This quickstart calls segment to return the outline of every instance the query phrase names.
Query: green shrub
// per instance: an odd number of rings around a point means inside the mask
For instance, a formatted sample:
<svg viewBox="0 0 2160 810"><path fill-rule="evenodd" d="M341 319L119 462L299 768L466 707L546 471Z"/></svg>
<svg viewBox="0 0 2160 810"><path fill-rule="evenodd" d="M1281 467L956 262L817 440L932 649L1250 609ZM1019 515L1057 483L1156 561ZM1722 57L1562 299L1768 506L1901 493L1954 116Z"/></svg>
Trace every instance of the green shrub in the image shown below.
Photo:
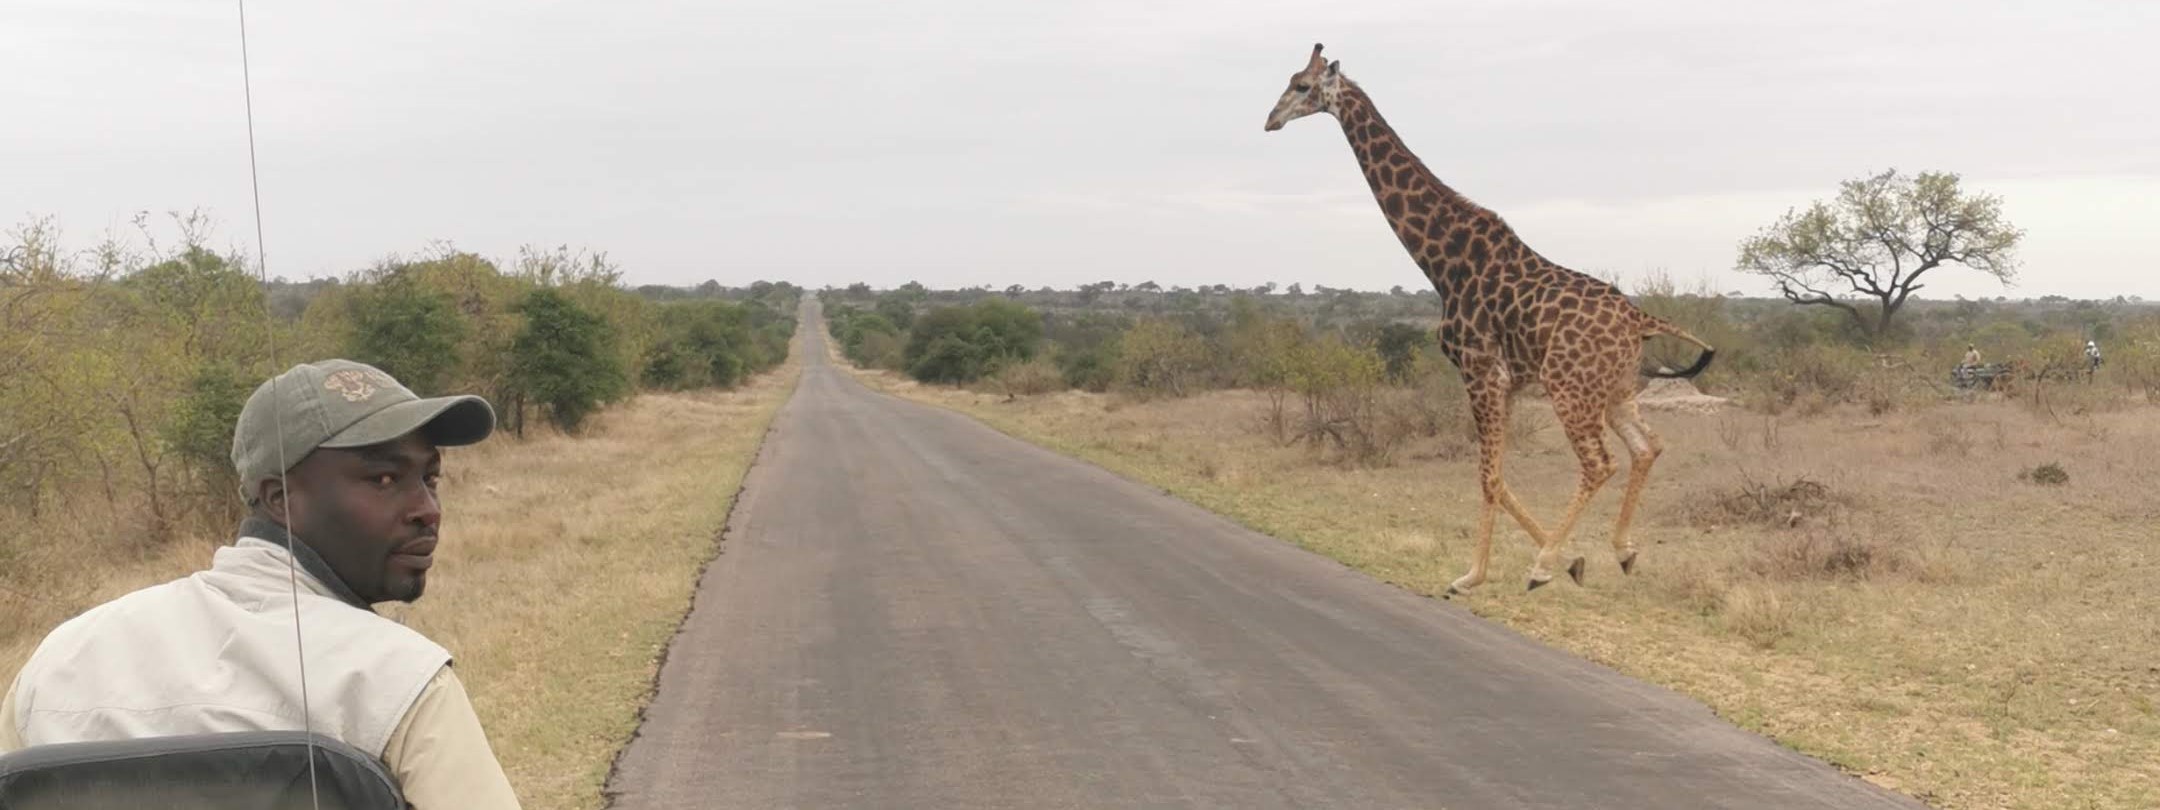
<svg viewBox="0 0 2160 810"><path fill-rule="evenodd" d="M552 422L566 432L574 432L593 411L628 392L629 387L614 350L615 331L603 318L584 309L554 288L538 288L529 293L516 309L525 319L525 326L512 343L511 377L514 390L523 398L543 408Z"/></svg>
<svg viewBox="0 0 2160 810"><path fill-rule="evenodd" d="M1150 318L1138 322L1119 342L1115 378L1119 386L1145 396L1183 397L1195 389L1199 377L1207 368L1211 353L1206 342L1181 323L1164 319Z"/></svg>
<svg viewBox="0 0 2160 810"><path fill-rule="evenodd" d="M346 343L348 358L380 368L421 396L443 394L450 375L459 363L461 345L469 329L448 294L429 290L408 276L394 275L355 293L350 299L350 331Z"/></svg>

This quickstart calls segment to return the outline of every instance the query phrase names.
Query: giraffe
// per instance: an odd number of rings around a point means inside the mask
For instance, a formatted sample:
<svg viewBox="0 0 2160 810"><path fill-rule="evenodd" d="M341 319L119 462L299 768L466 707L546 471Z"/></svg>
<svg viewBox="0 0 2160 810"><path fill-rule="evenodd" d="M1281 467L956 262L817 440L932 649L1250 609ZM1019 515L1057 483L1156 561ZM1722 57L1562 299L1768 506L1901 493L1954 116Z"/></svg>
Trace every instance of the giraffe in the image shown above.
<svg viewBox="0 0 2160 810"><path fill-rule="evenodd" d="M1463 594L1487 580L1496 510L1504 510L1527 532L1537 549L1529 574L1529 591L1548 583L1569 546L1571 533L1590 499L1618 470L1603 441L1609 425L1628 448L1632 465L1611 542L1623 574L1633 572L1638 551L1627 534L1661 440L1642 419L1635 401L1639 375L1690 379L1708 367L1715 349L1679 327L1641 311L1613 285L1550 261L1527 246L1498 215L1444 184L1402 142L1365 93L1315 46L1306 67L1296 73L1266 120L1269 133L1300 117L1326 111L1338 120L1389 225L1440 296L1444 316L1436 331L1438 349L1458 368L1466 388L1479 441L1482 502L1470 570L1450 585L1445 596ZM1534 382L1542 385L1580 462L1580 483L1555 530L1548 532L1511 493L1501 474L1509 410L1515 395ZM1643 343L1663 334L1696 344L1703 351L1691 367L1680 371L1640 371ZM1564 570L1580 585L1584 558L1576 554Z"/></svg>

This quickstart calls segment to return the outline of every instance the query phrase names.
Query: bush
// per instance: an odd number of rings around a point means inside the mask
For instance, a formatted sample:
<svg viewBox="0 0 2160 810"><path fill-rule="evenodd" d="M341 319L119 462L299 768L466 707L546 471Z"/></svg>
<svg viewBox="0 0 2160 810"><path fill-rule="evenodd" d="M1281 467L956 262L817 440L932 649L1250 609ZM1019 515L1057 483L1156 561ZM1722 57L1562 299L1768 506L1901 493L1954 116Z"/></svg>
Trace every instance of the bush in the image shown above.
<svg viewBox="0 0 2160 810"><path fill-rule="evenodd" d="M914 358L908 362L907 372L917 380L929 383L959 384L973 381L982 375L985 359L980 348L966 339L946 333L936 338L918 352L911 343L909 352Z"/></svg>
<svg viewBox="0 0 2160 810"><path fill-rule="evenodd" d="M1402 384L1412 381L1422 350L1434 343L1434 337L1428 330L1400 322L1390 322L1380 328L1374 342L1375 347L1384 362L1386 377L1391 383Z"/></svg>
<svg viewBox="0 0 2160 810"><path fill-rule="evenodd" d="M914 319L901 359L909 374L921 382L957 384L971 382L1011 362L1024 362L1036 356L1042 336L1042 318L1032 310L1001 298L987 298L968 306L940 307Z"/></svg>
<svg viewBox="0 0 2160 810"><path fill-rule="evenodd" d="M1712 527L1737 524L1749 524L1779 528L1794 528L1804 525L1818 525L1846 513L1854 504L1850 496L1834 492L1826 485L1803 477L1784 483L1760 482L1743 473L1741 482L1732 488L1700 493L1689 510L1690 522L1697 526Z"/></svg>
<svg viewBox="0 0 2160 810"><path fill-rule="evenodd" d="M1873 364L1872 356L1856 348L1837 345L1812 344L1796 348L1783 350L1770 355L1757 382L1759 404L1774 413L1814 400L1825 405L1853 401L1862 380L1869 372Z"/></svg>
<svg viewBox="0 0 2160 810"><path fill-rule="evenodd" d="M2049 462L2020 472L2019 479L2041 485L2056 486L2067 484L2069 477L2066 470L2056 462Z"/></svg>
<svg viewBox="0 0 2160 810"><path fill-rule="evenodd" d="M348 358L380 368L423 397L443 394L452 371L459 365L460 347L469 330L449 295L427 289L409 276L394 275L355 293L349 300L350 331L346 342Z"/></svg>
<svg viewBox="0 0 2160 810"><path fill-rule="evenodd" d="M1011 396L1032 396L1056 392L1067 388L1064 375L1055 363L1043 356L1029 361L1007 364L991 378L991 390Z"/></svg>
<svg viewBox="0 0 2160 810"><path fill-rule="evenodd" d="M1057 313L1044 316L1044 337L1054 346L1053 355L1068 387L1097 392L1107 391L1115 382L1118 359L1118 346L1123 333L1131 327L1131 321L1123 316L1098 313Z"/></svg>
<svg viewBox="0 0 2160 810"><path fill-rule="evenodd" d="M1305 343L1294 352L1289 375L1292 387L1304 399L1305 417L1299 437L1316 444L1330 444L1343 451L1343 461L1369 466L1386 465L1415 428L1402 413L1381 408L1385 363L1374 349L1352 346L1337 337L1330 335Z"/></svg>
<svg viewBox="0 0 2160 810"><path fill-rule="evenodd" d="M1206 370L1211 352L1205 342L1182 324L1168 320L1151 318L1140 321L1119 340L1114 377L1119 386L1145 396L1185 397L1196 385L1197 378Z"/></svg>
<svg viewBox="0 0 2160 810"><path fill-rule="evenodd" d="M539 288L529 293L516 310L526 318L525 326L512 343L511 381L520 407L527 401L544 408L551 422L566 432L574 432L587 416L604 404L628 393L627 380L614 351L615 330L599 316L585 310L554 288Z"/></svg>
<svg viewBox="0 0 2160 810"><path fill-rule="evenodd" d="M792 329L792 322L781 323L763 305L740 305L718 300L692 300L658 304L655 315L656 331L645 357L641 378L647 386L671 390L710 387L733 388L749 376L784 362L786 351L784 338L776 345L774 332L781 328Z"/></svg>
<svg viewBox="0 0 2160 810"><path fill-rule="evenodd" d="M898 335L878 332L873 332L863 335L854 354L849 359L861 367L868 368L899 369L903 365L904 343Z"/></svg>
<svg viewBox="0 0 2160 810"><path fill-rule="evenodd" d="M1758 541L1744 562L1750 571L1767 579L1787 581L1816 580L1864 580L1876 575L1900 571L1907 567L1907 558L1902 549L1892 545L1882 533L1862 533L1846 525L1812 527L1801 531L1776 533Z"/></svg>
<svg viewBox="0 0 2160 810"><path fill-rule="evenodd" d="M1414 435L1440 441L1432 450L1432 457L1446 459L1466 457L1477 452L1478 442L1470 415L1467 390L1456 367L1433 348L1420 353L1413 366L1411 386L1399 393L1398 409L1404 416L1406 428Z"/></svg>
<svg viewBox="0 0 2160 810"><path fill-rule="evenodd" d="M900 329L884 316L874 313L860 313L847 320L838 335L842 348L842 354L851 361L863 366L878 367L877 363L867 362L868 358L864 351L865 343L878 338L889 339L877 342L880 347L887 345L897 345Z"/></svg>
<svg viewBox="0 0 2160 810"><path fill-rule="evenodd" d="M1065 383L1069 387L1098 393L1106 391L1115 383L1118 361L1118 348L1115 342L1098 345L1088 350L1067 350L1061 347L1056 361Z"/></svg>
<svg viewBox="0 0 2160 810"><path fill-rule="evenodd" d="M1762 649L1770 649L1793 633L1796 622L1796 611L1793 605L1783 600L1775 589L1753 585L1739 585L1723 591L1718 610L1720 624L1728 631L1745 639Z"/></svg>
<svg viewBox="0 0 2160 810"><path fill-rule="evenodd" d="M1657 271L1635 286L1631 299L1645 312L1673 323L1711 344L1719 351L1719 360L1693 381L1695 385L1706 392L1728 389L1741 375L1744 367L1734 361L1753 354L1753 341L1732 318L1728 301L1704 280L1689 290L1682 290L1667 273ZM1684 368L1692 364L1700 350L1692 344L1675 338L1661 337L1644 344L1644 365L1650 367Z"/></svg>
<svg viewBox="0 0 2160 810"><path fill-rule="evenodd" d="M172 415L161 432L165 441L194 473L201 484L200 496L205 504L224 504L227 508L210 510L214 516L224 519L237 519L238 502L231 497L239 483L231 466L233 432L245 401L259 382L230 363L212 362L198 369L187 390L173 406Z"/></svg>
<svg viewBox="0 0 2160 810"><path fill-rule="evenodd" d="M663 343L654 347L649 353L640 376L640 384L649 388L664 390L681 390L689 387L689 360L675 346Z"/></svg>

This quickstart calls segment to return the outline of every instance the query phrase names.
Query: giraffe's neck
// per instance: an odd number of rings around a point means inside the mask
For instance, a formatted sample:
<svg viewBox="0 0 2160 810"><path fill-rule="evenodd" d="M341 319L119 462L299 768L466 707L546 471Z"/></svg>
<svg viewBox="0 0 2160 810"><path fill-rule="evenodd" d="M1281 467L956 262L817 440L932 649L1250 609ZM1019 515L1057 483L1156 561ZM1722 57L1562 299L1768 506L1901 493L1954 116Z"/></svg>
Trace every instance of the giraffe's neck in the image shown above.
<svg viewBox="0 0 2160 810"><path fill-rule="evenodd" d="M1485 270L1503 243L1517 243L1509 229L1493 214L1440 181L1406 145L1380 114L1370 98L1358 85L1345 81L1337 107L1337 117L1381 210L1409 253L1444 296ZM1473 257L1466 244L1473 238L1483 246ZM1459 238L1465 241L1450 251L1448 241Z"/></svg>

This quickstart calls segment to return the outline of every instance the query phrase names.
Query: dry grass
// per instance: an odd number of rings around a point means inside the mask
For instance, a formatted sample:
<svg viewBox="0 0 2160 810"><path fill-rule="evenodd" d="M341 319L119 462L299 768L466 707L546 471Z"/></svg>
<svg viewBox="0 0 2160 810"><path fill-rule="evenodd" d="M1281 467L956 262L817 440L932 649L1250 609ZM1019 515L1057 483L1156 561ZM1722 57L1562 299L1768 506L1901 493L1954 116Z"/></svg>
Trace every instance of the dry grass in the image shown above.
<svg viewBox="0 0 2160 810"><path fill-rule="evenodd" d="M2138 408L2050 414L2019 403L1917 404L1901 401L1889 409L1862 403L1790 410L1778 418L1740 411L1649 416L1668 448L1648 489L1636 539L1644 549L1637 577L1623 578L1605 545L1624 475L1600 493L1575 540L1592 563L1588 586L1523 593L1511 583L1530 563L1527 538L1506 520L1495 546L1496 583L1464 601L1475 612L1576 653L1693 695L1727 718L1885 785L1946 808L2160 807L2160 574L2160 512L2151 494L2160 483L2160 414ZM862 374L876 388L966 412L1003 431L1158 485L1207 508L1420 593L1437 593L1465 567L1479 503L1474 460L1423 436L1388 469L1318 465L1307 451L1279 446L1264 431L1265 396L1231 391L1143 404L1076 392L1013 401ZM1561 442L1519 423L1505 469L1512 486L1537 514L1555 519L1576 481L1575 461ZM2053 486L2018 485L2019 472L2059 462L2069 483Z"/></svg>
<svg viewBox="0 0 2160 810"><path fill-rule="evenodd" d="M0 534L9 538L7 547L0 549L0 680L0 689L8 683L48 630L84 609L149 584L177 578L207 566L216 547L207 528L184 528L178 541L156 546L132 540L146 534L146 525L108 519L104 510L82 509L33 518L0 513Z"/></svg>
<svg viewBox="0 0 2160 810"><path fill-rule="evenodd" d="M718 532L772 417L794 387L798 365L793 362L734 391L644 396L600 414L577 440L530 429L524 442L503 437L446 453L444 538L426 596L413 606L387 606L385 614L413 626L450 649L510 780L527 808L595 808L612 758L633 732L664 646L689 606L697 572L713 552ZM107 597L185 574L206 564L223 531L210 531L168 548L119 559L70 552L56 543L36 544L23 559L49 577L36 600L0 590L0 672L13 673L49 626ZM49 527L70 543L98 532L56 522ZM0 585L18 592L26 579L15 570Z"/></svg>

